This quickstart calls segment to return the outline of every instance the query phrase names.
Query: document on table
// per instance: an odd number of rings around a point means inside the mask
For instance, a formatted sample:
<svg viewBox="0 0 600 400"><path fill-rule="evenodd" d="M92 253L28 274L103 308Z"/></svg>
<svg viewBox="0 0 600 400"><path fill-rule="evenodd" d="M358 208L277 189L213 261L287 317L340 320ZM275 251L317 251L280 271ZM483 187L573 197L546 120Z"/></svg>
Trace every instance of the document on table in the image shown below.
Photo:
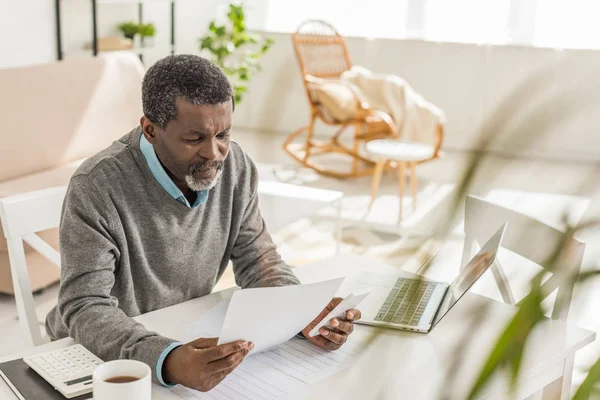
<svg viewBox="0 0 600 400"><path fill-rule="evenodd" d="M283 399L301 395L307 391L305 384L276 370L262 364L249 357L226 378L214 388L208 392L201 392L179 385L169 389L181 398L186 400L201 399L232 400L230 399L273 400Z"/></svg>
<svg viewBox="0 0 600 400"><path fill-rule="evenodd" d="M219 344L227 343L237 340L247 340L253 343L254 347L250 354L259 353L285 342L293 337L308 325L324 309L334 296L343 282L344 278L339 278L321 282L309 284L239 290L233 293L219 336Z"/></svg>
<svg viewBox="0 0 600 400"><path fill-rule="evenodd" d="M339 350L331 352L320 349L307 340L294 337L275 347L265 351L249 355L243 363L231 374L211 391L204 393L180 386L169 389L183 399L249 399L253 400L280 399L301 396L307 389L306 385L325 378L345 367L360 354L361 349L366 345L368 333L363 330L356 330ZM224 322L230 310L230 300L223 300L187 328L186 334L195 337L210 337L219 336L224 329ZM257 319L250 316L245 319L247 323L257 324ZM320 307L303 327L313 319L324 307Z"/></svg>
<svg viewBox="0 0 600 400"><path fill-rule="evenodd" d="M321 349L304 339L294 338L276 348L250 356L224 380L209 392L201 392L181 386L177 386L169 389L184 400L201 399L242 399L259 400L296 398L306 393L308 389L306 385L321 380L346 367L359 355L368 338L368 333L361 331L355 331L338 351L329 352Z"/></svg>

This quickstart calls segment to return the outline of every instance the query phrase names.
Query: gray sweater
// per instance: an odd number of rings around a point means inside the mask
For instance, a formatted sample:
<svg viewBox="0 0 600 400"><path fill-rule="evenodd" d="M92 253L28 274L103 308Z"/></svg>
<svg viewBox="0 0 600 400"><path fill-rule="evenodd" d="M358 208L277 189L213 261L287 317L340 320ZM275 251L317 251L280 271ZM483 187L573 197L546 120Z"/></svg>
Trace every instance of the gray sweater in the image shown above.
<svg viewBox="0 0 600 400"><path fill-rule="evenodd" d="M106 361L121 358L140 360L150 365L156 382L156 364L159 356L174 340L149 331L131 318L135 316L209 294L231 259L237 284L243 288L294 284L299 283L292 271L280 258L260 214L257 193L258 174L251 160L236 143L232 143L221 177L204 204L190 208L173 199L154 178L139 147L141 129L137 128L106 149L84 162L71 179L64 203L60 225L61 277L58 304L49 314L46 321L46 330L52 340L69 336Z"/></svg>

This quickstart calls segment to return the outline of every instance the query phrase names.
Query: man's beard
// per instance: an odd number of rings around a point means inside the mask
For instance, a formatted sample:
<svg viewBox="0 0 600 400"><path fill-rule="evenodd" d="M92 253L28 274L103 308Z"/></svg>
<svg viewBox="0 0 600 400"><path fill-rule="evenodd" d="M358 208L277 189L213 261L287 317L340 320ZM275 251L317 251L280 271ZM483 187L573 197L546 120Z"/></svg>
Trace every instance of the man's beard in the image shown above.
<svg viewBox="0 0 600 400"><path fill-rule="evenodd" d="M185 181L188 187L192 190L197 192L205 190L209 190L213 188L217 183L220 176L221 176L224 165L224 161L215 161L211 160L200 163L194 165L189 168L187 173L185 176ZM207 168L216 169L217 173L213 179L197 179L195 176L196 172Z"/></svg>

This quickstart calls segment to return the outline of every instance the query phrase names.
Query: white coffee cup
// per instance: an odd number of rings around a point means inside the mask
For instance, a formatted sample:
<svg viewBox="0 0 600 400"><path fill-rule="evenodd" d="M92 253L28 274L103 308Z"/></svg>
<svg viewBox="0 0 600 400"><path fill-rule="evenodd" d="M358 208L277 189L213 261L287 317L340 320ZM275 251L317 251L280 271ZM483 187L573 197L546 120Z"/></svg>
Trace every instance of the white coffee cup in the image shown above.
<svg viewBox="0 0 600 400"><path fill-rule="evenodd" d="M133 360L114 360L106 363L96 368L93 374L93 396L94 400L114 400L118 399L137 400L151 400L151 370L149 366L142 362ZM113 378L125 376L134 377L139 378L134 381L123 383L115 383L105 381Z"/></svg>

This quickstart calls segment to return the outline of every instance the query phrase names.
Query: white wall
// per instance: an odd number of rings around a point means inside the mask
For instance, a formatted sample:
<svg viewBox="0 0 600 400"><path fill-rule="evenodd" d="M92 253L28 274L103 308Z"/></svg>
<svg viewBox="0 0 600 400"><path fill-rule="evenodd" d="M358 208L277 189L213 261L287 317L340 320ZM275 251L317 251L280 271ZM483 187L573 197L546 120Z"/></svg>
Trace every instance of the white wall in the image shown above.
<svg viewBox="0 0 600 400"><path fill-rule="evenodd" d="M52 0L0 0L0 68L11 67L51 62L56 59L54 8Z"/></svg>
<svg viewBox="0 0 600 400"><path fill-rule="evenodd" d="M350 38L348 42L353 62L379 72L399 74L427 99L444 109L448 119L445 146L454 149L472 149L483 120L489 118L507 100L508 96L526 83L536 79L538 87L526 90L508 104L516 109L499 120L507 122L507 128L494 145L495 151L516 155L598 161L600 157L600 136L598 130L600 123L600 51L567 51L509 46L491 47L466 44L435 43L420 41L376 40ZM277 34L275 47L264 59L264 70L252 81L250 94L246 97L236 116L236 123L244 127L288 133L308 122L309 110L292 47L290 34ZM526 138L534 142L528 148L522 144ZM520 133L518 138L513 137L514 132Z"/></svg>
<svg viewBox="0 0 600 400"><path fill-rule="evenodd" d="M509 46L485 46L404 40L371 40L349 37L348 42L353 62L376 71L401 75L426 98L445 110L448 120L445 147L455 149L472 149L479 134L482 122L501 109L511 109L510 114L497 117L500 122L508 122L494 146L494 150L510 154L564 159L597 161L600 157L600 136L596 131L600 124L600 52L585 50L556 50ZM276 40L276 44L263 60L264 69L251 81L251 90L236 111L235 122L238 127L277 132L286 135L307 122L309 110L303 89L289 34L271 34ZM53 61L55 56L54 11L53 0L0 0L1 10L9 8L9 13L0 12L0 67ZM198 39L206 29L208 22L227 8L227 2L219 0L178 0L176 19L177 52L197 52ZM63 0L63 30L65 51L69 54L90 55L81 51L91 40L91 15L89 1ZM154 50L145 53L146 66L168 54L169 32L169 2L158 1L144 6L144 20L154 22L158 31ZM137 19L137 4L99 4L98 9L99 36L118 34L116 27L120 22ZM261 10L256 5L248 12L256 24L260 26ZM506 106L507 98L520 87L521 93ZM534 142L529 147L521 143L526 139ZM511 137L511 130L519 134L518 138ZM320 126L318 133L328 132ZM532 90L532 79L538 85ZM587 98L581 93L587 90Z"/></svg>
<svg viewBox="0 0 600 400"><path fill-rule="evenodd" d="M176 4L175 23L175 32L177 51L183 53L197 52L199 45L199 39L206 30L210 21L227 5L222 0L178 0ZM92 52L85 49L90 47L92 39L91 10L90 1L72 0L63 0L63 27L64 37L63 44L67 56L89 56ZM169 1L146 2L143 6L143 22L151 22L158 28L153 47L144 51L144 61L146 65L151 65L157 60L169 54L170 36L171 29L170 22L170 6ZM99 0L97 11L98 37L121 35L117 27L122 22L131 21L138 22L138 4L104 4Z"/></svg>

